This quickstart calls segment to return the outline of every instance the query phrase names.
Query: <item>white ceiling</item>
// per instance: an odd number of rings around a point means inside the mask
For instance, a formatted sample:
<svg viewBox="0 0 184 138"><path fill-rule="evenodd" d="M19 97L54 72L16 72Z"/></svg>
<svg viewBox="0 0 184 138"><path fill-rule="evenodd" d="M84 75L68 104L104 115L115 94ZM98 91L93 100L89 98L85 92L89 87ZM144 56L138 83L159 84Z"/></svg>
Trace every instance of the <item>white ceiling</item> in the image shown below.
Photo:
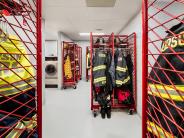
<svg viewBox="0 0 184 138"><path fill-rule="evenodd" d="M45 35L50 35L51 38L53 33L53 32L57 32L60 31L67 35L68 36L73 40L87 40L90 38L88 37L83 37L79 36L78 32L97 32L96 29L103 29L101 32L108 34L112 32L117 33L119 33L124 26L140 11L141 7L141 0L116 0L115 6L113 7L87 7L86 4L86 0L43 0L43 18L45 18L46 24L46 30L47 34Z"/></svg>

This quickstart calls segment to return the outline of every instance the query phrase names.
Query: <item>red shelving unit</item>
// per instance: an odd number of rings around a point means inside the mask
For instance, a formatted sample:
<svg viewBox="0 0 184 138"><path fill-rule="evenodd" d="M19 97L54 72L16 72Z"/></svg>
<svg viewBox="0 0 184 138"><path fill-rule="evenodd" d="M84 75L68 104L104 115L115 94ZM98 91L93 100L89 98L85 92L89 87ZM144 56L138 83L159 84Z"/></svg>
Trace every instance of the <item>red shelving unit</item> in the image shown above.
<svg viewBox="0 0 184 138"><path fill-rule="evenodd" d="M90 57L93 57L89 60L91 60L92 69L91 70L91 109L93 112L95 117L100 108L100 105L95 100L95 92L93 88L93 77L92 73L93 67L92 62L95 49L99 48L100 45L95 43L96 39L99 38L104 38L106 41L104 48L105 49L109 50L112 52L112 56L114 56L115 49L117 48L114 43L114 39L117 38L121 39L123 41L127 44L127 47L123 50L127 51L128 49L131 53L132 60L133 64L133 71L131 75L132 75L132 82L133 88L132 92L134 100L134 103L130 105L125 105L118 103L118 99L116 99L115 94L115 89L113 89L113 93L111 96L111 105L112 109L116 109L119 108L124 109L122 108L127 108L129 109L129 113L133 114L133 111L136 112L136 75L136 34L134 33L130 35L114 35L113 33L110 35L93 35L91 32L90 39Z"/></svg>
<svg viewBox="0 0 184 138"><path fill-rule="evenodd" d="M82 48L80 46L76 45L76 53L75 57L76 65L76 80L77 82L82 79Z"/></svg>
<svg viewBox="0 0 184 138"><path fill-rule="evenodd" d="M80 80L82 80L82 47L79 46L79 58L80 70Z"/></svg>
<svg viewBox="0 0 184 138"><path fill-rule="evenodd" d="M65 90L68 87L74 87L72 88L76 89L76 57L77 53L76 48L76 44L75 44L72 42L63 42L62 47L63 45L62 52L62 75L63 83L62 85Z"/></svg>

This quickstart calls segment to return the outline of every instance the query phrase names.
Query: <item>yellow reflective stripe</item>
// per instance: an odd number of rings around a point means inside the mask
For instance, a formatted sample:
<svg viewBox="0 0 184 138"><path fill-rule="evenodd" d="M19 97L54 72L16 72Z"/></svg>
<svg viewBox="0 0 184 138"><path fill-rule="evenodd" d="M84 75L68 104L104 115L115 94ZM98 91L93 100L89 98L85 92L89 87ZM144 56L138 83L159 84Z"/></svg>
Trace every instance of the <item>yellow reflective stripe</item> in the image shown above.
<svg viewBox="0 0 184 138"><path fill-rule="evenodd" d="M24 129L24 124L21 122L19 122L16 126L6 137L7 138L16 138L20 137Z"/></svg>
<svg viewBox="0 0 184 138"><path fill-rule="evenodd" d="M148 85L150 88L150 90L148 90L148 94L152 95L166 99L171 100L171 99L175 101L183 101L184 97L184 86L180 85L176 85L175 87L180 91L181 91L179 96L179 92L173 88L170 88L174 86L171 85L163 86L159 84L150 84ZM164 88L165 86L165 90Z"/></svg>
<svg viewBox="0 0 184 138"><path fill-rule="evenodd" d="M94 78L94 83L98 83L102 81L106 81L106 77L100 77L95 79Z"/></svg>
<svg viewBox="0 0 184 138"><path fill-rule="evenodd" d="M34 129L37 125L37 118L35 114L30 121L23 121L24 124L28 130L33 130L33 127Z"/></svg>
<svg viewBox="0 0 184 138"><path fill-rule="evenodd" d="M12 86L12 88L5 90L0 91L0 95L1 93L0 97L14 95L22 92L22 91L24 92L29 90L33 88L34 87L32 87L27 84L24 84L26 85L22 85L21 87L19 86L15 86L18 88L16 88ZM21 91L19 90L23 90Z"/></svg>
<svg viewBox="0 0 184 138"><path fill-rule="evenodd" d="M147 121L147 130L155 135L160 138L177 138L177 137L171 134L165 130L161 128L161 127L154 123L149 121Z"/></svg>
<svg viewBox="0 0 184 138"><path fill-rule="evenodd" d="M184 85L175 85L175 87L174 89L173 85L167 85L153 84L149 84L149 87L154 88L160 89L164 89L165 88L167 90L174 90L175 92L175 88L178 90L183 92L184 94Z"/></svg>
<svg viewBox="0 0 184 138"><path fill-rule="evenodd" d="M24 81L21 81L21 83L17 84L8 85L8 86L6 86L6 88L5 87L0 87L0 93L3 92L3 91L12 90L12 89L17 89L15 87L20 88L28 85L29 87L34 86L36 82L24 82ZM29 85L29 84L31 84ZM14 85L12 86L12 85ZM30 85L32 85L30 86ZM14 86L16 86L14 87Z"/></svg>
<svg viewBox="0 0 184 138"><path fill-rule="evenodd" d="M30 121L23 121L18 123L15 127L5 138L19 138L26 128L28 131L29 131L34 129L37 125L37 118L35 114Z"/></svg>
<svg viewBox="0 0 184 138"><path fill-rule="evenodd" d="M126 65L126 68L124 68L117 66L116 69L117 71L126 72L128 69Z"/></svg>
<svg viewBox="0 0 184 138"><path fill-rule="evenodd" d="M122 81L123 80L116 80L116 84L121 85L126 83L130 80L130 76L127 77L127 78Z"/></svg>
<svg viewBox="0 0 184 138"><path fill-rule="evenodd" d="M158 92L148 91L148 94L153 95L159 97L161 97L165 99L171 100L171 99L175 101L183 101L184 97L184 96L175 95L169 94L170 95L162 93L159 94ZM170 97L171 97L171 98L170 99Z"/></svg>
<svg viewBox="0 0 184 138"><path fill-rule="evenodd" d="M90 66L88 63L90 62L90 54L88 52L87 57L87 69L91 67Z"/></svg>
<svg viewBox="0 0 184 138"><path fill-rule="evenodd" d="M99 57L106 57L106 55L104 54L99 54Z"/></svg>
<svg viewBox="0 0 184 138"><path fill-rule="evenodd" d="M93 68L93 71L101 70L106 68L106 65L99 65L101 66L97 66Z"/></svg>

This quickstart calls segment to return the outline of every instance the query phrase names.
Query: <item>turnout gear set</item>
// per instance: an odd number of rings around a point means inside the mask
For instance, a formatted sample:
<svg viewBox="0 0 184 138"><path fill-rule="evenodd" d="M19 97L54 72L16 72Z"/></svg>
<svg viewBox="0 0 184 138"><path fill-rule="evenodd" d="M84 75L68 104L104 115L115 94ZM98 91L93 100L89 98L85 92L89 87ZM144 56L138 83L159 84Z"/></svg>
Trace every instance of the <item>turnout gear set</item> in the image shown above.
<svg viewBox="0 0 184 138"><path fill-rule="evenodd" d="M65 59L64 68L64 72L66 79L71 79L73 77L71 63L70 57L68 54Z"/></svg>
<svg viewBox="0 0 184 138"><path fill-rule="evenodd" d="M132 80L132 73L131 69L133 69L133 64L131 59L131 55L130 54L126 55L126 58L124 55L124 51L120 49L121 50L117 49L115 53L115 71L116 69L115 77L116 87L115 92L116 90L116 95L115 95L118 99L119 102L123 104L133 104L133 94L132 85L133 87ZM129 60L126 60L127 59Z"/></svg>
<svg viewBox="0 0 184 138"><path fill-rule="evenodd" d="M184 24L182 23L181 23L174 26L169 30L165 33L169 33L168 34L165 39L164 39L161 47L162 53L172 53L170 54L165 55L161 55L157 58L157 62L154 65L155 69L150 72L150 78L154 79L155 81L149 81L148 88L148 95L150 99L151 104L148 104L148 108L151 112L151 116L148 116L147 127L148 131L153 135L163 138L165 138L165 136L170 137L181 138L184 133L180 131L176 125L176 124L182 128L183 130L184 128L184 123L182 118L184 115L181 111L176 108L178 108L182 110L184 110L184 83L181 77L184 79L184 77L181 73L179 78L178 73L169 71L165 71L165 74L161 69L157 69L157 67L163 68L168 70L173 68L169 65L167 61L169 61L172 66L178 71L184 71L184 64L182 60L184 60L184 55L182 54L181 54L177 56L172 54L174 50L174 52L184 52ZM159 111L153 109L152 105L160 107L163 114L162 115ZM160 75L159 81L155 74L155 73ZM170 104L168 104L172 102L174 102L174 103L176 107L175 107ZM163 113L168 118L162 119L164 118ZM162 83L162 84L155 82L156 81L158 81ZM168 102L164 104L165 100L169 101ZM172 35L176 33L176 36ZM155 105L157 101L158 105ZM160 121L160 124L156 123ZM167 124L168 124L170 128L168 128ZM171 115L169 113L170 111ZM153 116L154 120L152 118ZM174 121L169 121L172 120Z"/></svg>
<svg viewBox="0 0 184 138"><path fill-rule="evenodd" d="M33 130L37 126L36 115L36 102L34 97L36 96L35 91L35 73L32 65L29 60L29 57L24 46L20 41L17 36L9 35L7 39L5 40L1 37L0 46L0 52L6 54L0 54L0 79L1 77L0 84L0 112L1 110L0 117L1 118L0 125L2 127L10 127L14 124L18 124L7 132L7 129L0 128L0 134L5 134L4 136L7 138L23 137L23 138L29 135L29 130ZM30 136L38 137L36 131ZM8 112L13 114L11 116L7 116ZM18 121L23 117L25 118L21 121ZM11 55L6 53L13 53Z"/></svg>
<svg viewBox="0 0 184 138"><path fill-rule="evenodd" d="M101 107L101 114L102 118L105 118L106 108L110 106L111 96L110 94L113 93L106 89L107 80L108 81L106 76L107 72L107 55L105 51L98 49L97 49L93 58L93 70L92 68L93 74L93 86L95 87L94 90L96 90L96 88L99 88L99 91L96 91L95 94L96 99L100 105Z"/></svg>
<svg viewBox="0 0 184 138"><path fill-rule="evenodd" d="M130 89L128 85L132 85L132 76L129 75L129 73L132 73L132 70L129 70L127 65L127 61L131 59L130 57L124 57L123 51L117 49L113 57L112 52L110 49L106 49L102 47L101 47L94 49L93 53L92 66L92 72L93 78L92 76L93 89L95 97L95 99L99 104L101 108L101 117L104 118L107 113L107 118L111 118L111 104L112 98L111 96L113 92L114 87L116 91L116 96L120 103L123 104L129 105L133 104L133 100L132 87ZM105 46L104 41L101 37L100 39L97 39L97 43L101 43L101 46ZM129 66L133 65L132 60ZM130 59L126 60L126 58Z"/></svg>
<svg viewBox="0 0 184 138"><path fill-rule="evenodd" d="M91 65L90 64L90 52L88 50L87 57L87 69L89 69Z"/></svg>

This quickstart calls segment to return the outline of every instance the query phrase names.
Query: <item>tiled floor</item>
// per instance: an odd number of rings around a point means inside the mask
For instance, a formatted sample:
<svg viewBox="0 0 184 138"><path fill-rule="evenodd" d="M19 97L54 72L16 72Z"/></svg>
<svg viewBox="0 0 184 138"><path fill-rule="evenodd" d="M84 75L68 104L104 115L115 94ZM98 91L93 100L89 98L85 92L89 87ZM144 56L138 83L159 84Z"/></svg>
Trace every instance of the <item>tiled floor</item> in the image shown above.
<svg viewBox="0 0 184 138"><path fill-rule="evenodd" d="M141 138L141 121L137 114L131 116L126 113L128 112L112 112L112 119L102 119L99 114L98 118L94 118L90 109L90 83L88 82L81 81L78 85L76 90L70 88L65 90L51 89L46 89L46 103L43 109L43 138Z"/></svg>

